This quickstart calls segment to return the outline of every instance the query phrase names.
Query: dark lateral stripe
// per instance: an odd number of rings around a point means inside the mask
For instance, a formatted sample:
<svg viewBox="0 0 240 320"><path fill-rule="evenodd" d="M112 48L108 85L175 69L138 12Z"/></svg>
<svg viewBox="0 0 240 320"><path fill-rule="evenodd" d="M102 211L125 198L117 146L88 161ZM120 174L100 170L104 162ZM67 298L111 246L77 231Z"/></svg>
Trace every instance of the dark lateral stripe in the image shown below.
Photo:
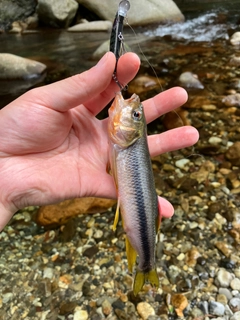
<svg viewBox="0 0 240 320"><path fill-rule="evenodd" d="M148 232L149 232L148 220L147 216L147 212L146 208L148 207L146 201L147 200L145 195L146 189L144 192L144 187L145 179L149 177L145 174L148 169L145 167L147 164L143 159L143 153L146 151L143 145L142 141L138 141L136 144L134 161L132 161L132 180L134 185L135 195L135 200L137 204L136 209L137 207L137 213L139 224L139 229L141 245L143 251L144 263L142 271L148 272L150 268L151 252L151 245Z"/></svg>

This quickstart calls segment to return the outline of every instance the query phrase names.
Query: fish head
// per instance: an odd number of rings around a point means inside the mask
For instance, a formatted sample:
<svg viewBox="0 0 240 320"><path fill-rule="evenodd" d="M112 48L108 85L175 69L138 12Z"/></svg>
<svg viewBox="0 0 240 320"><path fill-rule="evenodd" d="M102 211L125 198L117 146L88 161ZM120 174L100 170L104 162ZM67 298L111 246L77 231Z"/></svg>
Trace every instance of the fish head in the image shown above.
<svg viewBox="0 0 240 320"><path fill-rule="evenodd" d="M135 94L132 95L131 98L125 100L120 91L116 96L109 110L109 114L108 129L109 136L112 142L118 145L123 148L129 147L131 145L139 138L144 134L145 134L146 126L144 113L143 106L140 101L140 98Z"/></svg>

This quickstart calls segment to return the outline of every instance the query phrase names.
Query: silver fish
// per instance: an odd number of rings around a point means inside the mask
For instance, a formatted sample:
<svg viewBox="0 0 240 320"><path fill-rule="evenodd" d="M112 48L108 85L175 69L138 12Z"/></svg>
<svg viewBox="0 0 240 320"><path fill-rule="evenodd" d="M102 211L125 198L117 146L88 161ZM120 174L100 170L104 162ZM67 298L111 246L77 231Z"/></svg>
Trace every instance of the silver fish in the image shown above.
<svg viewBox="0 0 240 320"><path fill-rule="evenodd" d="M154 183L154 179L149 151L147 141L146 122L142 105L138 96L134 93L130 99L125 100L120 92L118 92L112 105L109 109L109 119L108 126L110 157L110 163L118 194L118 204L113 228L115 229L119 218L119 208L120 208L123 225L126 235L126 247L129 271L133 273L133 267L136 261L137 254L139 258L134 281L133 291L136 296L147 280L154 286L159 287L159 281L155 266L155 242L156 236L159 226L158 201Z"/></svg>

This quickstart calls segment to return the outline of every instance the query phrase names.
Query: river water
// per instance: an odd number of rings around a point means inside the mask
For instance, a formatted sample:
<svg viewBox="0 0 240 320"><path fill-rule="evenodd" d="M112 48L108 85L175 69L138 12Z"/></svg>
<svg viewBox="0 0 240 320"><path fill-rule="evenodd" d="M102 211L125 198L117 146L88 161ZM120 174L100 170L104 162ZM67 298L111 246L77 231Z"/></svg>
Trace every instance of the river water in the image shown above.
<svg viewBox="0 0 240 320"><path fill-rule="evenodd" d="M218 50L218 55L215 54L215 68L218 68L218 64L228 55L233 54L233 49L229 43L229 37L233 32L238 30L238 20L240 16L240 9L228 11L225 9L217 9L199 14L195 13L186 13L186 21L183 23L161 26L146 30L142 28L135 30L135 34L127 25L124 30L125 34L125 42L130 46L132 51L145 56L152 66L149 70L154 67L159 77L165 72L164 76L167 77L165 89L174 83L176 76L176 71L179 75L187 66L190 71L199 72L196 69L196 61L198 55L210 55ZM40 78L27 81L0 81L0 109L9 102L30 88L39 85L47 84L83 71L92 66L96 62L91 59L93 53L99 45L109 38L109 33L71 33L64 30L49 30L45 29L35 33L22 35L16 34L0 34L0 49L2 53L6 52L33 59L44 63L48 66L47 73ZM161 67L166 59L171 60L171 65L176 67ZM185 56L185 62L182 66L176 61L181 57ZM147 63L143 61L144 72L148 72Z"/></svg>

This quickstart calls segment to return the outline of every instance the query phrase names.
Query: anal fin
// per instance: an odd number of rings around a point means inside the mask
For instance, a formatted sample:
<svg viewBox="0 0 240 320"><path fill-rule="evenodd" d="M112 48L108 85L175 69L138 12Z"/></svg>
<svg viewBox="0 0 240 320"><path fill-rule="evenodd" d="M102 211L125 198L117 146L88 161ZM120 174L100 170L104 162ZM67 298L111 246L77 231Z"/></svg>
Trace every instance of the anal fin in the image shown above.
<svg viewBox="0 0 240 320"><path fill-rule="evenodd" d="M128 263L128 268L131 273L133 272L133 267L136 261L137 256L137 252L135 250L132 246L127 236L126 237L126 241L125 239L126 245L126 251Z"/></svg>

